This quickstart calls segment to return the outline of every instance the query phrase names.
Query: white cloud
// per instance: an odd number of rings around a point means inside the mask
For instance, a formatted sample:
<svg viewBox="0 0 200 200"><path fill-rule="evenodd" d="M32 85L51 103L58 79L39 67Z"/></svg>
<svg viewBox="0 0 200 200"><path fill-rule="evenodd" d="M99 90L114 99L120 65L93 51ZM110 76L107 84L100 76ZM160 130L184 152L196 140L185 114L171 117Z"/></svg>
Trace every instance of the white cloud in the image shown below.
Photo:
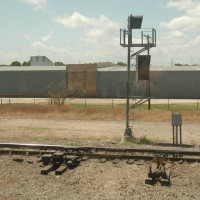
<svg viewBox="0 0 200 200"><path fill-rule="evenodd" d="M49 33L41 38L42 41L45 42L51 39L52 35L53 35L54 31L50 31Z"/></svg>
<svg viewBox="0 0 200 200"><path fill-rule="evenodd" d="M88 62L88 60L91 62L95 62L109 60L114 60L114 57L121 59L123 54L123 49L119 43L119 32L120 28L119 24L110 19L104 15L102 15L98 18L90 18L79 13L76 12L70 15L59 16L53 19L54 22L62 25L68 28L82 28L80 32L82 35L79 37L81 45L76 47L80 50L79 58L84 62L84 61ZM83 51L83 53L80 52Z"/></svg>
<svg viewBox="0 0 200 200"><path fill-rule="evenodd" d="M200 51L199 47L200 39L200 34L197 35L192 37L192 36L183 32L177 31L168 31L158 39L157 43L157 47L152 49L151 51L153 60L158 60L165 65L168 63L168 65L172 64L170 63L172 58L174 59L174 63L190 64L191 59L190 58L192 57L197 60L199 57ZM198 64L199 63L195 60L196 64Z"/></svg>
<svg viewBox="0 0 200 200"><path fill-rule="evenodd" d="M184 64L186 63L190 64L190 57L199 58L200 50L199 46L200 38L200 2L196 0L178 0L174 1L170 0L165 6L170 9L174 9L180 11L181 15L177 17L175 17L168 21L161 22L161 28L165 28L163 34L158 38L157 43L157 47L152 50L153 54L158 59L163 60L168 59L169 63L171 58L174 58L175 62L179 62Z"/></svg>
<svg viewBox="0 0 200 200"><path fill-rule="evenodd" d="M80 27L84 27L92 24L95 20L93 18L89 18L78 13L79 12L74 12L71 16L67 15L59 16L53 19L54 22L65 26L66 27L74 27L72 28Z"/></svg>
<svg viewBox="0 0 200 200"><path fill-rule="evenodd" d="M193 31L197 31L200 30L200 18L198 17L182 16L180 17L172 19L170 22L163 22L161 23L161 27L165 27L172 30L178 30L176 29L189 32Z"/></svg>
<svg viewBox="0 0 200 200"><path fill-rule="evenodd" d="M119 37L119 29L120 29L119 25L103 15L98 19L96 19L92 25L86 29L85 28L84 34L81 38L81 40L90 44L90 43L99 47L101 47L103 44L107 49L111 44L114 39L115 40L116 37ZM118 43L119 45L119 42Z"/></svg>
<svg viewBox="0 0 200 200"><path fill-rule="evenodd" d="M45 7L45 3L46 4L48 0L18 0L29 5L33 7L33 9L37 11L38 10L46 11Z"/></svg>
<svg viewBox="0 0 200 200"><path fill-rule="evenodd" d="M195 5L196 6L191 9L187 10L187 14L192 17L200 17L200 3L198 3Z"/></svg>
<svg viewBox="0 0 200 200"><path fill-rule="evenodd" d="M41 38L41 41L39 41L33 42L30 46L32 47L30 48L39 49L49 49L45 43L46 42L51 39L52 36L54 32L53 30L51 31L46 35ZM28 36L26 35L25 34L25 38L30 40Z"/></svg>
<svg viewBox="0 0 200 200"><path fill-rule="evenodd" d="M172 34L173 37L179 38L183 37L183 32L179 31L173 31Z"/></svg>
<svg viewBox="0 0 200 200"><path fill-rule="evenodd" d="M120 60L123 54L122 52L123 50L119 43L119 32L120 28L118 24L115 22L106 17L106 16L102 15L97 19L95 19L94 23L85 29L84 34L81 38L81 40L84 46L88 49L87 54L84 55L84 58L89 60L90 59L94 59L90 62L93 62L115 60L116 56Z"/></svg>
<svg viewBox="0 0 200 200"><path fill-rule="evenodd" d="M60 53L65 53L67 52L69 48L68 47L60 48L59 48L52 46L45 45L44 43L38 41L36 42L35 42L31 44L31 48L38 51L43 50L51 52Z"/></svg>
<svg viewBox="0 0 200 200"><path fill-rule="evenodd" d="M33 48L40 49L47 48L46 45L38 41L39 42L35 42L31 44L32 49Z"/></svg>
<svg viewBox="0 0 200 200"><path fill-rule="evenodd" d="M28 4L33 5L41 5L44 4L42 5L46 4L47 0L19 0L21 1Z"/></svg>
<svg viewBox="0 0 200 200"><path fill-rule="evenodd" d="M200 31L200 2L196 0L180 0L178 1L169 1L166 6L168 8L172 8L185 11L185 15L183 15L179 17L171 19L169 22L164 22L166 21L161 22L161 27L165 27L172 30L180 30L189 32L196 31Z"/></svg>
<svg viewBox="0 0 200 200"><path fill-rule="evenodd" d="M197 6L198 2L199 1L189 0L182 0L174 1L170 0L167 4L166 7L170 8L174 8L180 10L184 10L193 9Z"/></svg>
<svg viewBox="0 0 200 200"><path fill-rule="evenodd" d="M78 63L80 58L80 52L73 51L67 47L56 47L52 45L47 45L41 42L38 41L31 44L31 48L30 55L42 55L46 56L52 60L53 61L61 61L65 63Z"/></svg>

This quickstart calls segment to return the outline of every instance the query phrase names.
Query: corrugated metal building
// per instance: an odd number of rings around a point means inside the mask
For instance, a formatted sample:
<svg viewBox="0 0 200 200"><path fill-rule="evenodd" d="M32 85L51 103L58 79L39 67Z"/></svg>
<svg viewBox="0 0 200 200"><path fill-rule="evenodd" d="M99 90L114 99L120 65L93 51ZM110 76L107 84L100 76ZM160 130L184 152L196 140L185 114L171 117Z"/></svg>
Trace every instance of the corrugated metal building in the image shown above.
<svg viewBox="0 0 200 200"><path fill-rule="evenodd" d="M7 96L8 97L20 96L29 97L45 97L49 95L49 91L51 90L52 84L56 84L65 85L66 83L66 67L60 66L42 66L36 67L38 66L30 67L31 66L21 67L18 66L14 67L0 67L0 93L1 97Z"/></svg>
<svg viewBox="0 0 200 200"><path fill-rule="evenodd" d="M200 66L170 66L168 67L151 67L150 78L150 84L151 98L170 99L200 99ZM127 67L113 66L111 67L99 68L97 75L97 97L103 97L112 98L119 97L117 98L126 97ZM144 98L148 97L148 88L147 81L137 81L137 73L134 69L134 67L131 68L130 77L131 77L130 94L133 98Z"/></svg>
<svg viewBox="0 0 200 200"><path fill-rule="evenodd" d="M70 85L73 87L81 87L82 84L86 89L87 87L89 97L106 98L125 98L126 96L127 68L118 66L100 67L96 70L93 65L92 70L87 72L88 65L81 71L80 65L68 65L71 66L70 73L67 71L65 66L42 66L6 67L0 67L0 96L3 97L5 96L10 97L16 96L33 97L44 97L48 96L52 85L59 85L63 87L69 87ZM152 98L182 99L200 99L200 67L196 66L190 67L172 68L161 67L159 68L151 67L150 78L151 76L151 81L150 85ZM147 98L147 81L135 81L137 74L132 67L131 72L131 89L130 96L141 98ZM191 71L187 69L191 67Z"/></svg>
<svg viewBox="0 0 200 200"><path fill-rule="evenodd" d="M200 97L200 71L152 71L151 74L151 89L152 97L159 98L163 98L182 99L199 99Z"/></svg>
<svg viewBox="0 0 200 200"><path fill-rule="evenodd" d="M31 56L30 59L30 65L33 66L54 66L54 63L49 59L45 56Z"/></svg>

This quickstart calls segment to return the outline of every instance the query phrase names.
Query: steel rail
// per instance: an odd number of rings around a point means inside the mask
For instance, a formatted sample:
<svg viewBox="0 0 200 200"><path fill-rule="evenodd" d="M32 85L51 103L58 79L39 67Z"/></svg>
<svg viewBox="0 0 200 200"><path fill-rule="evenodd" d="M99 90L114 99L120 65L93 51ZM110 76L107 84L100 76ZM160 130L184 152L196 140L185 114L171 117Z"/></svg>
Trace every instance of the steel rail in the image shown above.
<svg viewBox="0 0 200 200"><path fill-rule="evenodd" d="M74 151L79 152L83 151L86 152L104 152L102 151L110 152L115 153L113 152L124 153L141 153L156 154L165 155L182 156L200 156L200 151L189 151L176 149L172 150L158 149L152 149L132 148L119 148L101 147L81 146L75 146L57 145L37 144L14 143L0 143L0 149L4 148L27 149L34 149L50 151L50 150L68 152L72 152L70 151L76 152Z"/></svg>
<svg viewBox="0 0 200 200"><path fill-rule="evenodd" d="M108 160L112 160L116 159L121 160L140 160L151 161L153 157L153 155L143 154L128 154L119 152L117 153L111 153L103 152L105 153L99 152L80 152L74 151L76 152L63 152L63 155L68 156L76 156L80 158L82 158L86 157L92 159L99 159L104 158ZM40 155L41 156L45 154L50 154L52 155L58 152L59 151L51 150L41 150L19 149L15 149L1 148L0 151L0 155L19 155L36 156ZM196 157L177 157L167 156L164 158L168 161L171 161L176 162L182 160L180 161L187 162L196 162L200 163L200 158Z"/></svg>

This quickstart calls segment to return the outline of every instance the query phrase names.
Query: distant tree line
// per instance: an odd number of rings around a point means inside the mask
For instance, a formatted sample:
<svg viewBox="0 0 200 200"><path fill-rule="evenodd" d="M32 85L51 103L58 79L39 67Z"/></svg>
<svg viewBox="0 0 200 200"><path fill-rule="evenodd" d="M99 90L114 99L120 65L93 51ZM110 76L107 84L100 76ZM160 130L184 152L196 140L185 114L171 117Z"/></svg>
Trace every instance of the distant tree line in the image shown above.
<svg viewBox="0 0 200 200"><path fill-rule="evenodd" d="M122 66L127 66L127 64L123 62L118 62L117 65Z"/></svg>
<svg viewBox="0 0 200 200"><path fill-rule="evenodd" d="M18 61L13 61L9 66L30 66L30 59L29 61L25 61L22 63ZM58 61L53 64L56 66L64 66L66 65L62 62ZM0 65L1 66L7 66L9 65Z"/></svg>
<svg viewBox="0 0 200 200"><path fill-rule="evenodd" d="M25 61L21 63L22 62L17 61L13 61L9 66L30 66L30 59L29 61ZM64 63L60 61L57 61L53 64L56 66L64 66L67 64L64 64ZM122 66L127 66L127 64L123 62L117 62L117 65ZM88 63L91 64L99 64L96 62L92 63ZM179 65L182 65L178 63L174 65L181 66ZM0 65L1 66L8 66L6 65ZM112 63L110 62L104 62L107 63Z"/></svg>
<svg viewBox="0 0 200 200"><path fill-rule="evenodd" d="M25 61L22 63L21 63L18 61L14 61L9 65L12 66L30 66L30 61Z"/></svg>
<svg viewBox="0 0 200 200"><path fill-rule="evenodd" d="M178 66L198 66L198 64L194 64L190 65L191 64L184 64L176 63L173 65Z"/></svg>
<svg viewBox="0 0 200 200"><path fill-rule="evenodd" d="M188 66L188 64L185 64L175 63L174 66Z"/></svg>
<svg viewBox="0 0 200 200"><path fill-rule="evenodd" d="M66 65L62 62L58 61L53 64L56 66L64 66Z"/></svg>

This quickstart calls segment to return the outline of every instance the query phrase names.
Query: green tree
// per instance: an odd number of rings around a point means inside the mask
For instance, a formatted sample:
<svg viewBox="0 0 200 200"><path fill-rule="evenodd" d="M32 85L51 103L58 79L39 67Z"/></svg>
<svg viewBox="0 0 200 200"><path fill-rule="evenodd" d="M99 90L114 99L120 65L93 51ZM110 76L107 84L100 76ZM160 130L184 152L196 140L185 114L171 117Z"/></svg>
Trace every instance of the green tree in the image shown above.
<svg viewBox="0 0 200 200"><path fill-rule="evenodd" d="M14 61L9 65L12 66L21 66L21 63L18 61Z"/></svg>
<svg viewBox="0 0 200 200"><path fill-rule="evenodd" d="M30 61L24 61L22 64L22 66L30 66Z"/></svg>
<svg viewBox="0 0 200 200"><path fill-rule="evenodd" d="M127 64L122 62L118 62L117 65L122 66L127 66Z"/></svg>
<svg viewBox="0 0 200 200"><path fill-rule="evenodd" d="M55 66L65 66L65 64L61 62L55 62L55 64L54 62Z"/></svg>

